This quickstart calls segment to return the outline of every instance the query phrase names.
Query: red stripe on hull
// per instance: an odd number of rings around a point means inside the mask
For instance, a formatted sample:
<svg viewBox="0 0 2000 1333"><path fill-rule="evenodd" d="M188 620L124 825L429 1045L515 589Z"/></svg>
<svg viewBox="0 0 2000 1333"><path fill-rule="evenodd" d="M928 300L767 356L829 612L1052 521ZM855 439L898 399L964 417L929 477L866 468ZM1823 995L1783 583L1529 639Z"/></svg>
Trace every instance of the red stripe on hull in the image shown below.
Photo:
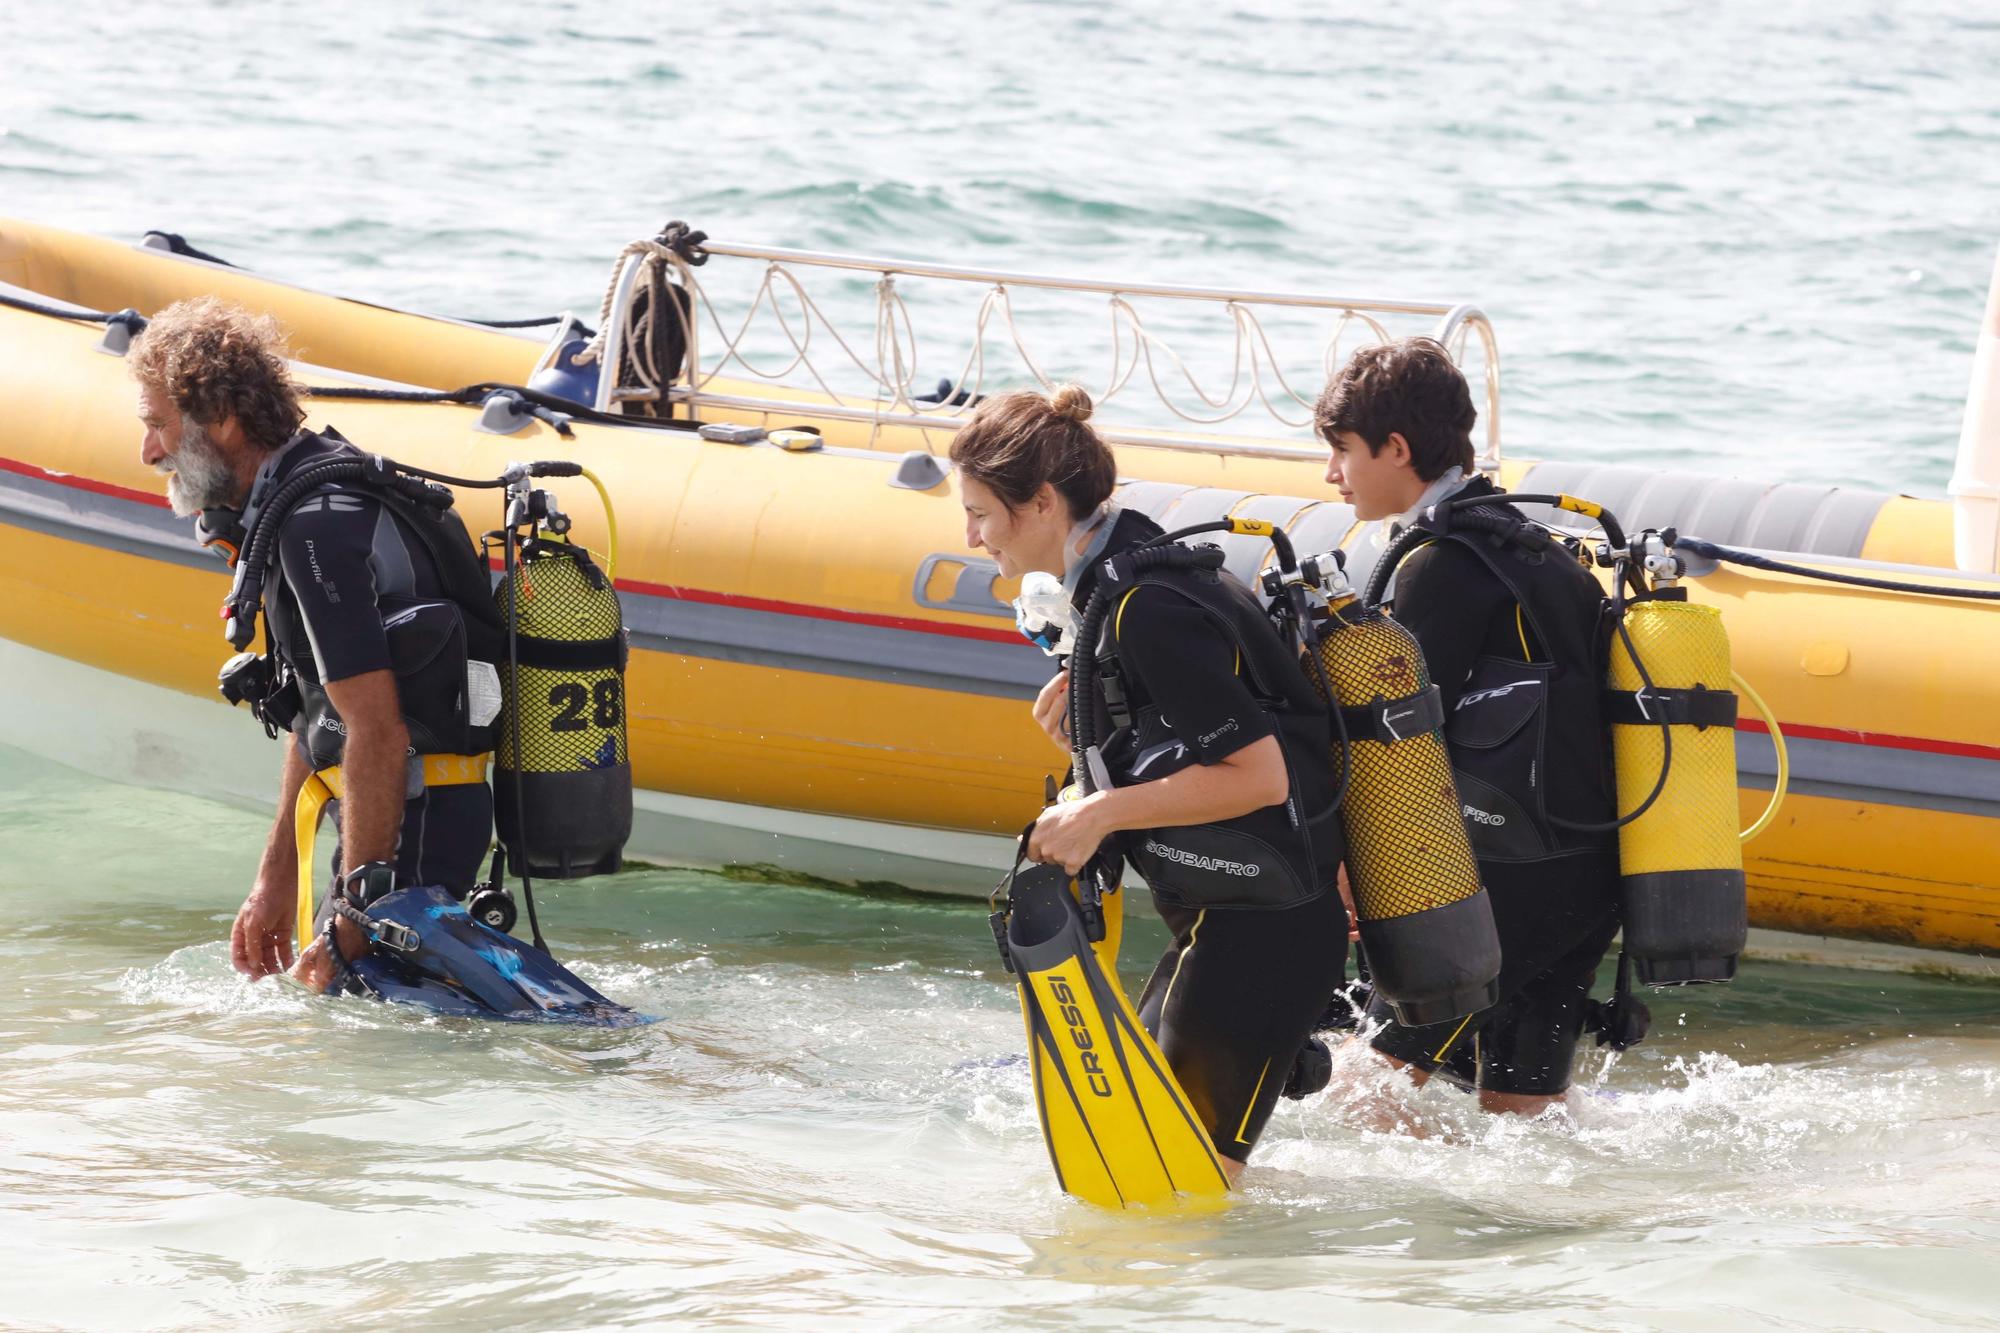
<svg viewBox="0 0 2000 1333"><path fill-rule="evenodd" d="M161 509L172 509L169 501L163 496L101 482L74 474L64 473L0 456L0 470L97 494L144 504Z"/></svg>

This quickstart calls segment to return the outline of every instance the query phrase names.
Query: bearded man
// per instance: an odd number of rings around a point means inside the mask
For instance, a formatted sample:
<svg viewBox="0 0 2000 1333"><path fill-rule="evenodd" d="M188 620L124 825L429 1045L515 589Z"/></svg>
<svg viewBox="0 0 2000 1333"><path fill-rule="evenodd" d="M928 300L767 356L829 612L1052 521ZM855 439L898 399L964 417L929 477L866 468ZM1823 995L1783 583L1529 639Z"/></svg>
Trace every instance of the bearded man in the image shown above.
<svg viewBox="0 0 2000 1333"><path fill-rule="evenodd" d="M335 893L360 911L401 885L437 885L462 898L472 887L491 837L492 805L479 738L493 716L468 717L468 682L478 675L499 705L488 623L496 613L452 598L473 576L457 566L479 558L453 516L456 544L426 541L403 513L365 486L332 483L315 490L280 520L266 601L266 624L276 681L293 693L277 814L253 883L231 929L231 962L254 980L283 970L321 991L368 945L348 916L329 912L330 929L294 960L299 855L293 814L302 789L315 773L336 791ZM161 310L134 344L129 365L138 383L143 462L168 476L168 497L176 515L200 517L196 534L235 565L245 528L290 476L328 457L359 456L337 433L304 430L303 392L294 380L276 323L209 297ZM411 635L434 639L411 651Z"/></svg>

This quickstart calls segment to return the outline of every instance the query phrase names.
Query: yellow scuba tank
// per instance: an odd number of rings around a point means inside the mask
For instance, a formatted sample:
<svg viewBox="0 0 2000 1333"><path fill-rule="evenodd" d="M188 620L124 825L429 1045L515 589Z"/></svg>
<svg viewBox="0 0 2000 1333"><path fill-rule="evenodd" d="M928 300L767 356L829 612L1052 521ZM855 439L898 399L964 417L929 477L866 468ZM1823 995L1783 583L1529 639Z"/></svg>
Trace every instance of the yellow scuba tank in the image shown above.
<svg viewBox="0 0 2000 1333"><path fill-rule="evenodd" d="M1363 608L1346 576L1340 551L1298 560L1284 531L1265 521L1232 519L1230 531L1271 538L1278 563L1263 576L1263 588L1301 644L1301 669L1328 706L1334 725L1332 761L1347 847L1347 868L1363 950L1372 984L1405 1026L1427 1026L1473 1014L1497 1001L1501 953L1491 903L1480 881L1443 737L1442 703L1414 637L1384 612ZM1326 600L1324 611L1313 606L1313 591Z"/></svg>
<svg viewBox="0 0 2000 1333"><path fill-rule="evenodd" d="M1302 648L1297 665L1333 713L1336 796L1348 841L1348 864L1364 951L1374 985L1405 1025L1424 1026L1461 1018L1496 1001L1501 952L1490 902L1480 882L1442 735L1442 699L1429 680L1417 640L1381 611L1363 611L1335 553L1299 561L1284 530L1265 520L1226 518L1164 534L1139 553L1159 552L1188 536L1213 531L1268 538L1278 561L1261 579L1282 634ZM1079 774L1094 758L1087 713L1077 691L1071 699L1071 728ZM1102 621L1100 599L1094 597L1078 631L1078 643L1096 643Z"/></svg>
<svg viewBox="0 0 2000 1333"><path fill-rule="evenodd" d="M627 742L625 675L628 651L620 604L610 575L582 547L563 540L569 524L544 491L523 491L511 496L505 542L506 572L495 594L510 629L494 775L496 826L514 873L559 880L609 873L619 869L632 822L632 781Z"/></svg>
<svg viewBox="0 0 2000 1333"><path fill-rule="evenodd" d="M1415 637L1381 610L1365 610L1338 568L1338 552L1302 561L1307 580L1326 588L1329 606L1307 644L1319 667L1306 673L1336 712L1335 765L1347 773L1342 808L1349 880L1370 977L1404 1026L1426 1026L1478 1012L1497 1000L1501 953L1490 901L1480 881L1442 732L1442 707Z"/></svg>
<svg viewBox="0 0 2000 1333"><path fill-rule="evenodd" d="M1654 577L1654 586L1626 603L1609 650L1607 707L1620 808L1632 807L1619 830L1624 947L1642 983L1654 986L1731 979L1747 935L1747 908L1738 816L1735 724L1737 708L1728 638L1717 608L1688 604L1685 590L1672 585L1684 567L1659 534L1644 533L1632 553Z"/></svg>
<svg viewBox="0 0 2000 1333"><path fill-rule="evenodd" d="M1505 525L1505 518L1476 516L1477 507L1494 504L1544 503L1597 520L1606 538L1583 561L1613 571L1604 613L1611 633L1601 714L1611 736L1617 818L1601 824L1557 823L1576 832L1618 832L1623 950L1642 984L1657 986L1731 979L1747 935L1747 908L1739 831L1734 737L1737 711L1728 641L1718 610L1689 604L1677 580L1687 572L1671 531L1643 531L1629 539L1613 514L1593 502L1562 494L1511 495L1500 493L1443 504L1448 524Z"/></svg>

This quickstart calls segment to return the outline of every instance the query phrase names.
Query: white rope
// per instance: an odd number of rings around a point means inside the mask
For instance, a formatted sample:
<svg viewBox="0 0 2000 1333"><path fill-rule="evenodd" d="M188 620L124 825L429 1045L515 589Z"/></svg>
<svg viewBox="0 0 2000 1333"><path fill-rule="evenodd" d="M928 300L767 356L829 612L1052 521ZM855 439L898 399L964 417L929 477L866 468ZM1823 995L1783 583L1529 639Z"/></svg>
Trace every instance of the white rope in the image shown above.
<svg viewBox="0 0 2000 1333"><path fill-rule="evenodd" d="M601 360L614 319L622 320L621 341L632 353L622 358L638 383L616 386L618 397L659 399L671 391L637 349L646 347L659 312L629 299L624 310L613 311L626 264L636 256L644 266L629 289L635 293L663 263L706 316L720 343L709 366L697 365L697 313L672 304L691 355L683 380L692 399L733 367L758 380L779 381L804 373L836 405L850 406L814 356L815 326L823 326L838 355L867 382L876 408L918 416L962 417L986 390L987 344L996 317L1022 366L1045 392L1056 382L1035 358L1004 281L987 286L975 315L972 340L959 373L938 403L917 401L920 349L917 325L892 270L880 270L875 284L876 310L872 355L851 345L785 261L768 260L741 320L732 331L691 266L667 246L645 239L627 245L618 256L600 308L597 333L573 360L582 365ZM1291 430L1309 427L1313 400L1288 382L1261 316L1244 300L1225 302L1233 337L1229 378L1219 393L1204 385L1169 341L1154 332L1124 293L1106 291L1111 366L1095 399L1102 406L1126 392L1142 371L1158 403L1174 416L1193 425L1214 426L1235 419L1259 403L1272 419ZM1343 344L1350 327L1359 321L1378 342L1390 341L1390 333L1374 315L1351 307L1343 309L1320 355L1320 369L1328 378L1339 368ZM744 347L752 332L774 324L789 355L779 366L757 364ZM1467 331L1462 327L1454 340L1462 356Z"/></svg>
<svg viewBox="0 0 2000 1333"><path fill-rule="evenodd" d="M613 316L613 308L619 283L627 260L634 255L648 255L657 258L671 258L673 253L666 247L650 240L638 240L625 245L614 262L604 295L600 304L596 335L571 359L576 365L594 363L601 357Z"/></svg>

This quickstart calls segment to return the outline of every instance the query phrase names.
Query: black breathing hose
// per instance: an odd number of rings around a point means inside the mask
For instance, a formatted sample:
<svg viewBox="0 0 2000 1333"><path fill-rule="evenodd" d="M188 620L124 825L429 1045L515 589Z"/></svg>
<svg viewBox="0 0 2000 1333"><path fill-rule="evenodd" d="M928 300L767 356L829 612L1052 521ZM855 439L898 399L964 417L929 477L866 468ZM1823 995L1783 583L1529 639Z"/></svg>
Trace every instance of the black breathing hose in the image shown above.
<svg viewBox="0 0 2000 1333"><path fill-rule="evenodd" d="M1987 601L2000 600L2000 589L1980 589L1916 583L1844 574L1783 561L1744 550L1685 536L1677 536L1672 544L1676 549L1706 558L1742 565L1747 567L1850 586L1920 595Z"/></svg>
<svg viewBox="0 0 2000 1333"><path fill-rule="evenodd" d="M343 480L380 480L383 484L396 485L394 468L376 455L372 458L332 458L309 464L292 475L260 510L254 526L243 545L239 580L227 606L234 620L229 635L231 643L241 651L255 634L255 619L262 606L265 577L280 525L294 506L316 488ZM421 502L442 509L450 504L449 494L419 482L409 482L397 487Z"/></svg>

